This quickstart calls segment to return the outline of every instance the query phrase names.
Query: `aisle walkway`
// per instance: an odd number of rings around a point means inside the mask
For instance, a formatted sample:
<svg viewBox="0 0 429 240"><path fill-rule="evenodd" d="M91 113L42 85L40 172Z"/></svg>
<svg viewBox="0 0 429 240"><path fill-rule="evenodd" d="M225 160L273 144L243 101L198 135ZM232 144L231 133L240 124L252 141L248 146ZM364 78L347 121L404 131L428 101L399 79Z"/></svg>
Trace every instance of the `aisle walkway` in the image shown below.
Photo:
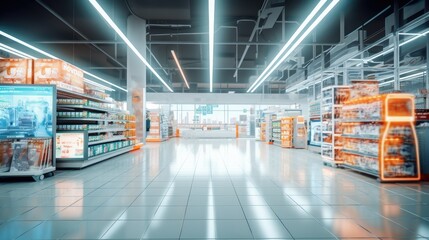
<svg viewBox="0 0 429 240"><path fill-rule="evenodd" d="M56 176L40 182L0 182L0 239L158 239L203 239L207 238L226 239L318 239L355 238L374 239L383 238L416 239L429 236L429 187L428 183L414 184L379 184L375 179L348 171L323 166L319 156L304 150L283 149L251 140L207 140L173 139L168 142L149 144L143 150L127 154L82 170L58 172Z"/></svg>

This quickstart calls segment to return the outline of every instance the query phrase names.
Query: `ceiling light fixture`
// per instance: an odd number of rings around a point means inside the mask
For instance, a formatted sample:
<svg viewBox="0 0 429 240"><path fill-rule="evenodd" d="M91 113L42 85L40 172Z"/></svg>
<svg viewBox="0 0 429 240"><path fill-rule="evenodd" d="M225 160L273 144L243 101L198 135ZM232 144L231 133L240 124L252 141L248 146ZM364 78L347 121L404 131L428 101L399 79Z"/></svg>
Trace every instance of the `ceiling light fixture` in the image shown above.
<svg viewBox="0 0 429 240"><path fill-rule="evenodd" d="M55 59L59 59L59 58L38 48L31 45L13 36L2 31L0 31L0 35L1 35L22 45L50 58ZM82 70L84 73L105 83L115 87L122 90L126 92L128 92L127 90L121 87L99 77L91 73L84 70ZM38 59L36 57L26 54L29 58L36 59ZM6 46L12 49L12 48L6 45L4 46Z"/></svg>
<svg viewBox="0 0 429 240"><path fill-rule="evenodd" d="M4 44L0 43L0 49L4 50L5 51L20 57L25 58L30 58L34 59L36 58L32 56L16 49Z"/></svg>
<svg viewBox="0 0 429 240"><path fill-rule="evenodd" d="M399 44L399 47L401 47L411 42L416 40L421 37L424 36L429 33L429 31L426 31L426 32L419 34L413 34L414 37L411 38ZM363 61L365 62L369 62L379 57L387 54L391 52L393 52L394 48L392 47L369 58ZM360 64L356 65L359 66Z"/></svg>
<svg viewBox="0 0 429 240"><path fill-rule="evenodd" d="M98 12L115 32L116 32L127 45L136 55L146 66L161 82L170 92L174 92L173 91L161 77L147 61L136 48L113 21L100 5L98 3L96 0L88 0L91 4Z"/></svg>
<svg viewBox="0 0 429 240"><path fill-rule="evenodd" d="M209 20L209 70L210 88L210 92L213 92L213 75L214 55L214 27L215 7L215 0L208 0Z"/></svg>
<svg viewBox="0 0 429 240"><path fill-rule="evenodd" d="M172 54L178 68L186 85L189 90L190 88L188 82L183 71L176 55L174 50L171 50L171 54Z"/></svg>
<svg viewBox="0 0 429 240"><path fill-rule="evenodd" d="M421 77L425 76L426 72L424 71L410 75L406 76L400 78L400 81L403 81L417 77ZM385 86L390 84L394 82L394 80L391 80L387 81L379 83L380 88L381 86Z"/></svg>
<svg viewBox="0 0 429 240"><path fill-rule="evenodd" d="M266 68L263 72L254 83L250 87L247 92L254 92L282 62L290 55L305 38L329 12L340 0L335 0L330 3L326 8L311 25L307 28L307 26L325 4L328 0L321 0L303 22L292 36ZM296 40L301 33L301 32L306 30L301 36L298 40Z"/></svg>

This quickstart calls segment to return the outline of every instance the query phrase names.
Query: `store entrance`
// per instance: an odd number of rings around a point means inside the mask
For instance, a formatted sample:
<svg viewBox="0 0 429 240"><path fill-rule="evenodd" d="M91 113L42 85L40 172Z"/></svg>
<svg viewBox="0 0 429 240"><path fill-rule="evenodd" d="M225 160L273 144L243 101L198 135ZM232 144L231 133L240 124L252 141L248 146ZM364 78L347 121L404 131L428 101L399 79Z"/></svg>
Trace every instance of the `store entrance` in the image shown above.
<svg viewBox="0 0 429 240"><path fill-rule="evenodd" d="M179 136L182 138L205 139L212 139L253 138L258 137L258 119L262 118L267 109L293 109L299 107L296 105L267 105L245 104L156 104L148 102L147 107L151 117L151 128L149 132L147 140L154 139L166 140L170 137Z"/></svg>

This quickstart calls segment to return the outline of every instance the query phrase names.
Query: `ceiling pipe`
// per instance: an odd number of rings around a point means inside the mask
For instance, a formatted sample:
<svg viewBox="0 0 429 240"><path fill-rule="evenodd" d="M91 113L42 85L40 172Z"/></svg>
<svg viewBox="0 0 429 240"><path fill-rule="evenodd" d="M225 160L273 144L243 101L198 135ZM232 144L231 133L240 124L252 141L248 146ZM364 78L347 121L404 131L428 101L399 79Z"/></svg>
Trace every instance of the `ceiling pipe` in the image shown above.
<svg viewBox="0 0 429 240"><path fill-rule="evenodd" d="M75 32L81 37L86 40L89 40L89 38L87 37L72 25L69 23L57 13L52 9L40 0L36 0L37 3L39 4L67 26ZM124 69L126 69L126 66L125 66L116 59L110 55L105 51L95 44L90 42L87 43L91 45L94 47L105 55L114 62L120 66Z"/></svg>
<svg viewBox="0 0 429 240"><path fill-rule="evenodd" d="M82 40L60 40L58 41L39 41L34 43L41 44L88 44L92 43L97 44L126 44L123 42L110 41L96 40L92 41ZM147 41L147 44L158 45L208 45L208 42L186 41ZM256 45L263 46L280 46L284 43L278 42L279 43L271 42L219 42L215 42L215 45L245 45L258 46ZM302 43L299 45L306 46L332 46L337 44L335 43ZM229 28L236 28L234 27L228 27Z"/></svg>
<svg viewBox="0 0 429 240"><path fill-rule="evenodd" d="M193 26L189 24L146 24L146 27L159 27L176 28L190 28Z"/></svg>
<svg viewBox="0 0 429 240"><path fill-rule="evenodd" d="M264 2L261 8L258 12L258 17L256 21L255 25L249 38L248 42L252 42L258 28L260 20L260 14L266 7L268 3L268 0L264 0ZM237 66L237 68L233 76L234 77L236 77L238 73L238 69L239 69L250 47L250 45L246 45L245 49L243 53ZM238 21L237 22L238 24Z"/></svg>

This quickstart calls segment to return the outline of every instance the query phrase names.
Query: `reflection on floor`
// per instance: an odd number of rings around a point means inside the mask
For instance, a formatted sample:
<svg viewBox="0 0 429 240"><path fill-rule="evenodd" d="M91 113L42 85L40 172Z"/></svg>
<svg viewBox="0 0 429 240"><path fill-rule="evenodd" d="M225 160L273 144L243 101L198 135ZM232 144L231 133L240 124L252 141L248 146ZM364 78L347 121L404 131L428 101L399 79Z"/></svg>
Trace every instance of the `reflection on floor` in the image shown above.
<svg viewBox="0 0 429 240"><path fill-rule="evenodd" d="M285 149L248 139L234 140L209 140L173 139L162 143L150 143L141 150L127 154L82 170L60 171L53 177L40 182L0 182L0 239L204 239L208 238L219 239L306 239L319 238L329 239L348 238L370 239L391 238L414 239L429 237L429 183L380 184L373 178L345 170L323 166L319 155L303 150Z"/></svg>

